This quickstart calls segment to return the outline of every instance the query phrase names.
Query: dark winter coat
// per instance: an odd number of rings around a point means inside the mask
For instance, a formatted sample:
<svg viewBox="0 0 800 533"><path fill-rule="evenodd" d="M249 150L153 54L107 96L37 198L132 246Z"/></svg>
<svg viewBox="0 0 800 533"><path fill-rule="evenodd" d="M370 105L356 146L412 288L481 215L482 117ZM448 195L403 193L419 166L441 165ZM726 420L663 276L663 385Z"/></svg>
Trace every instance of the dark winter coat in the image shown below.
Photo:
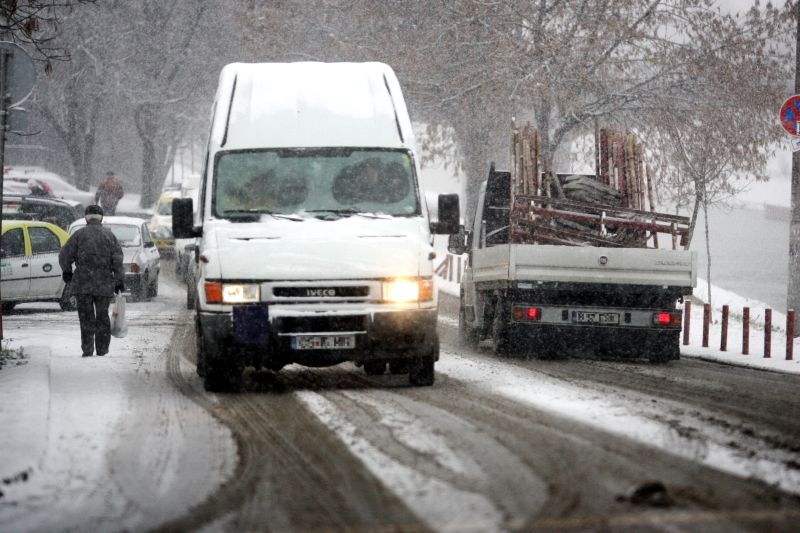
<svg viewBox="0 0 800 533"><path fill-rule="evenodd" d="M72 272L72 263L76 265L72 281L72 290L74 294L89 294L97 296L113 296L116 283L124 283L123 260L123 254L122 249L118 241L111 231L95 221L90 221L86 226L76 231L69 239L59 254L59 263L63 272Z"/></svg>

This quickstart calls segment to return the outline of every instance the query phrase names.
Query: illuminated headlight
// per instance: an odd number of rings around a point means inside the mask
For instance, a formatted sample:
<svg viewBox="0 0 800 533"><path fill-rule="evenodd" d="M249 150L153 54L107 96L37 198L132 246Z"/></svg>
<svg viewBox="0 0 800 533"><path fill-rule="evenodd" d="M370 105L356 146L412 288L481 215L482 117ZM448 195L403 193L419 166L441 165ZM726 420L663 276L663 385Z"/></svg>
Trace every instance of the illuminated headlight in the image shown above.
<svg viewBox="0 0 800 533"><path fill-rule="evenodd" d="M407 302L428 301L432 300L433 294L433 281L430 279L399 279L390 281L383 282L382 289L382 300L390 302Z"/></svg>
<svg viewBox="0 0 800 533"><path fill-rule="evenodd" d="M254 284L224 284L222 287L222 301L226 304L247 303L258 302L260 299L260 290L258 285Z"/></svg>

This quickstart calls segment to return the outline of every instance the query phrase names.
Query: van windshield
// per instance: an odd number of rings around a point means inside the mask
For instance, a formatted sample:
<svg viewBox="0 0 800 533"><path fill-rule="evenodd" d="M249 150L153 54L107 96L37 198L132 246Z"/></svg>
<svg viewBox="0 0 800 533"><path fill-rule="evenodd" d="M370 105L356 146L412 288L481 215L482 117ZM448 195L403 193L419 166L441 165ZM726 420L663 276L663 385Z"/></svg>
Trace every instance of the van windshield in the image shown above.
<svg viewBox="0 0 800 533"><path fill-rule="evenodd" d="M328 148L324 149L281 149L222 153L217 159L214 198L214 213L220 217L232 217L242 213L269 213L290 214L308 212L317 215L346 215L358 213L372 213L399 216L415 215L420 213L413 162L408 152L400 150Z"/></svg>

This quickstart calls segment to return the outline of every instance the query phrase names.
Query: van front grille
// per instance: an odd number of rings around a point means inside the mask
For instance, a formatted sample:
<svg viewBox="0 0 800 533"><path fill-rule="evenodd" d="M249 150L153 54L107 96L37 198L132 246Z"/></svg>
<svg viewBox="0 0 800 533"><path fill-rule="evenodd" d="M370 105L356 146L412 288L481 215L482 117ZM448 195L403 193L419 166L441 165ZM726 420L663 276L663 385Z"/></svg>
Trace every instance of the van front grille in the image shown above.
<svg viewBox="0 0 800 533"><path fill-rule="evenodd" d="M362 315L349 315L341 316L335 315L333 316L324 316L282 317L276 318L273 324L279 333L304 333L325 332L348 331L366 331L366 316Z"/></svg>
<svg viewBox="0 0 800 533"><path fill-rule="evenodd" d="M361 298L369 296L369 286L328 286L300 287L273 287L273 296L283 298L352 298L354 297Z"/></svg>

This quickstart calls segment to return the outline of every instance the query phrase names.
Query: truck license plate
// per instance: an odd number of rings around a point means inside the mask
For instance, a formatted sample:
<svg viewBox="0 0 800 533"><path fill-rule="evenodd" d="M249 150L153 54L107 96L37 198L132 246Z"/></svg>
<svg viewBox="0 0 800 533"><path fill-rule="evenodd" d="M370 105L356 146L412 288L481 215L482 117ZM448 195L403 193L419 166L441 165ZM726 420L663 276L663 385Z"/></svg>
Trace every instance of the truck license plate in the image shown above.
<svg viewBox="0 0 800 533"><path fill-rule="evenodd" d="M351 349L355 348L355 335L317 336L308 335L310 336L298 336L292 337L291 346L293 350L318 350L341 349Z"/></svg>
<svg viewBox="0 0 800 533"><path fill-rule="evenodd" d="M619 313L605 312L572 311L572 322L581 323L608 324L619 324Z"/></svg>

